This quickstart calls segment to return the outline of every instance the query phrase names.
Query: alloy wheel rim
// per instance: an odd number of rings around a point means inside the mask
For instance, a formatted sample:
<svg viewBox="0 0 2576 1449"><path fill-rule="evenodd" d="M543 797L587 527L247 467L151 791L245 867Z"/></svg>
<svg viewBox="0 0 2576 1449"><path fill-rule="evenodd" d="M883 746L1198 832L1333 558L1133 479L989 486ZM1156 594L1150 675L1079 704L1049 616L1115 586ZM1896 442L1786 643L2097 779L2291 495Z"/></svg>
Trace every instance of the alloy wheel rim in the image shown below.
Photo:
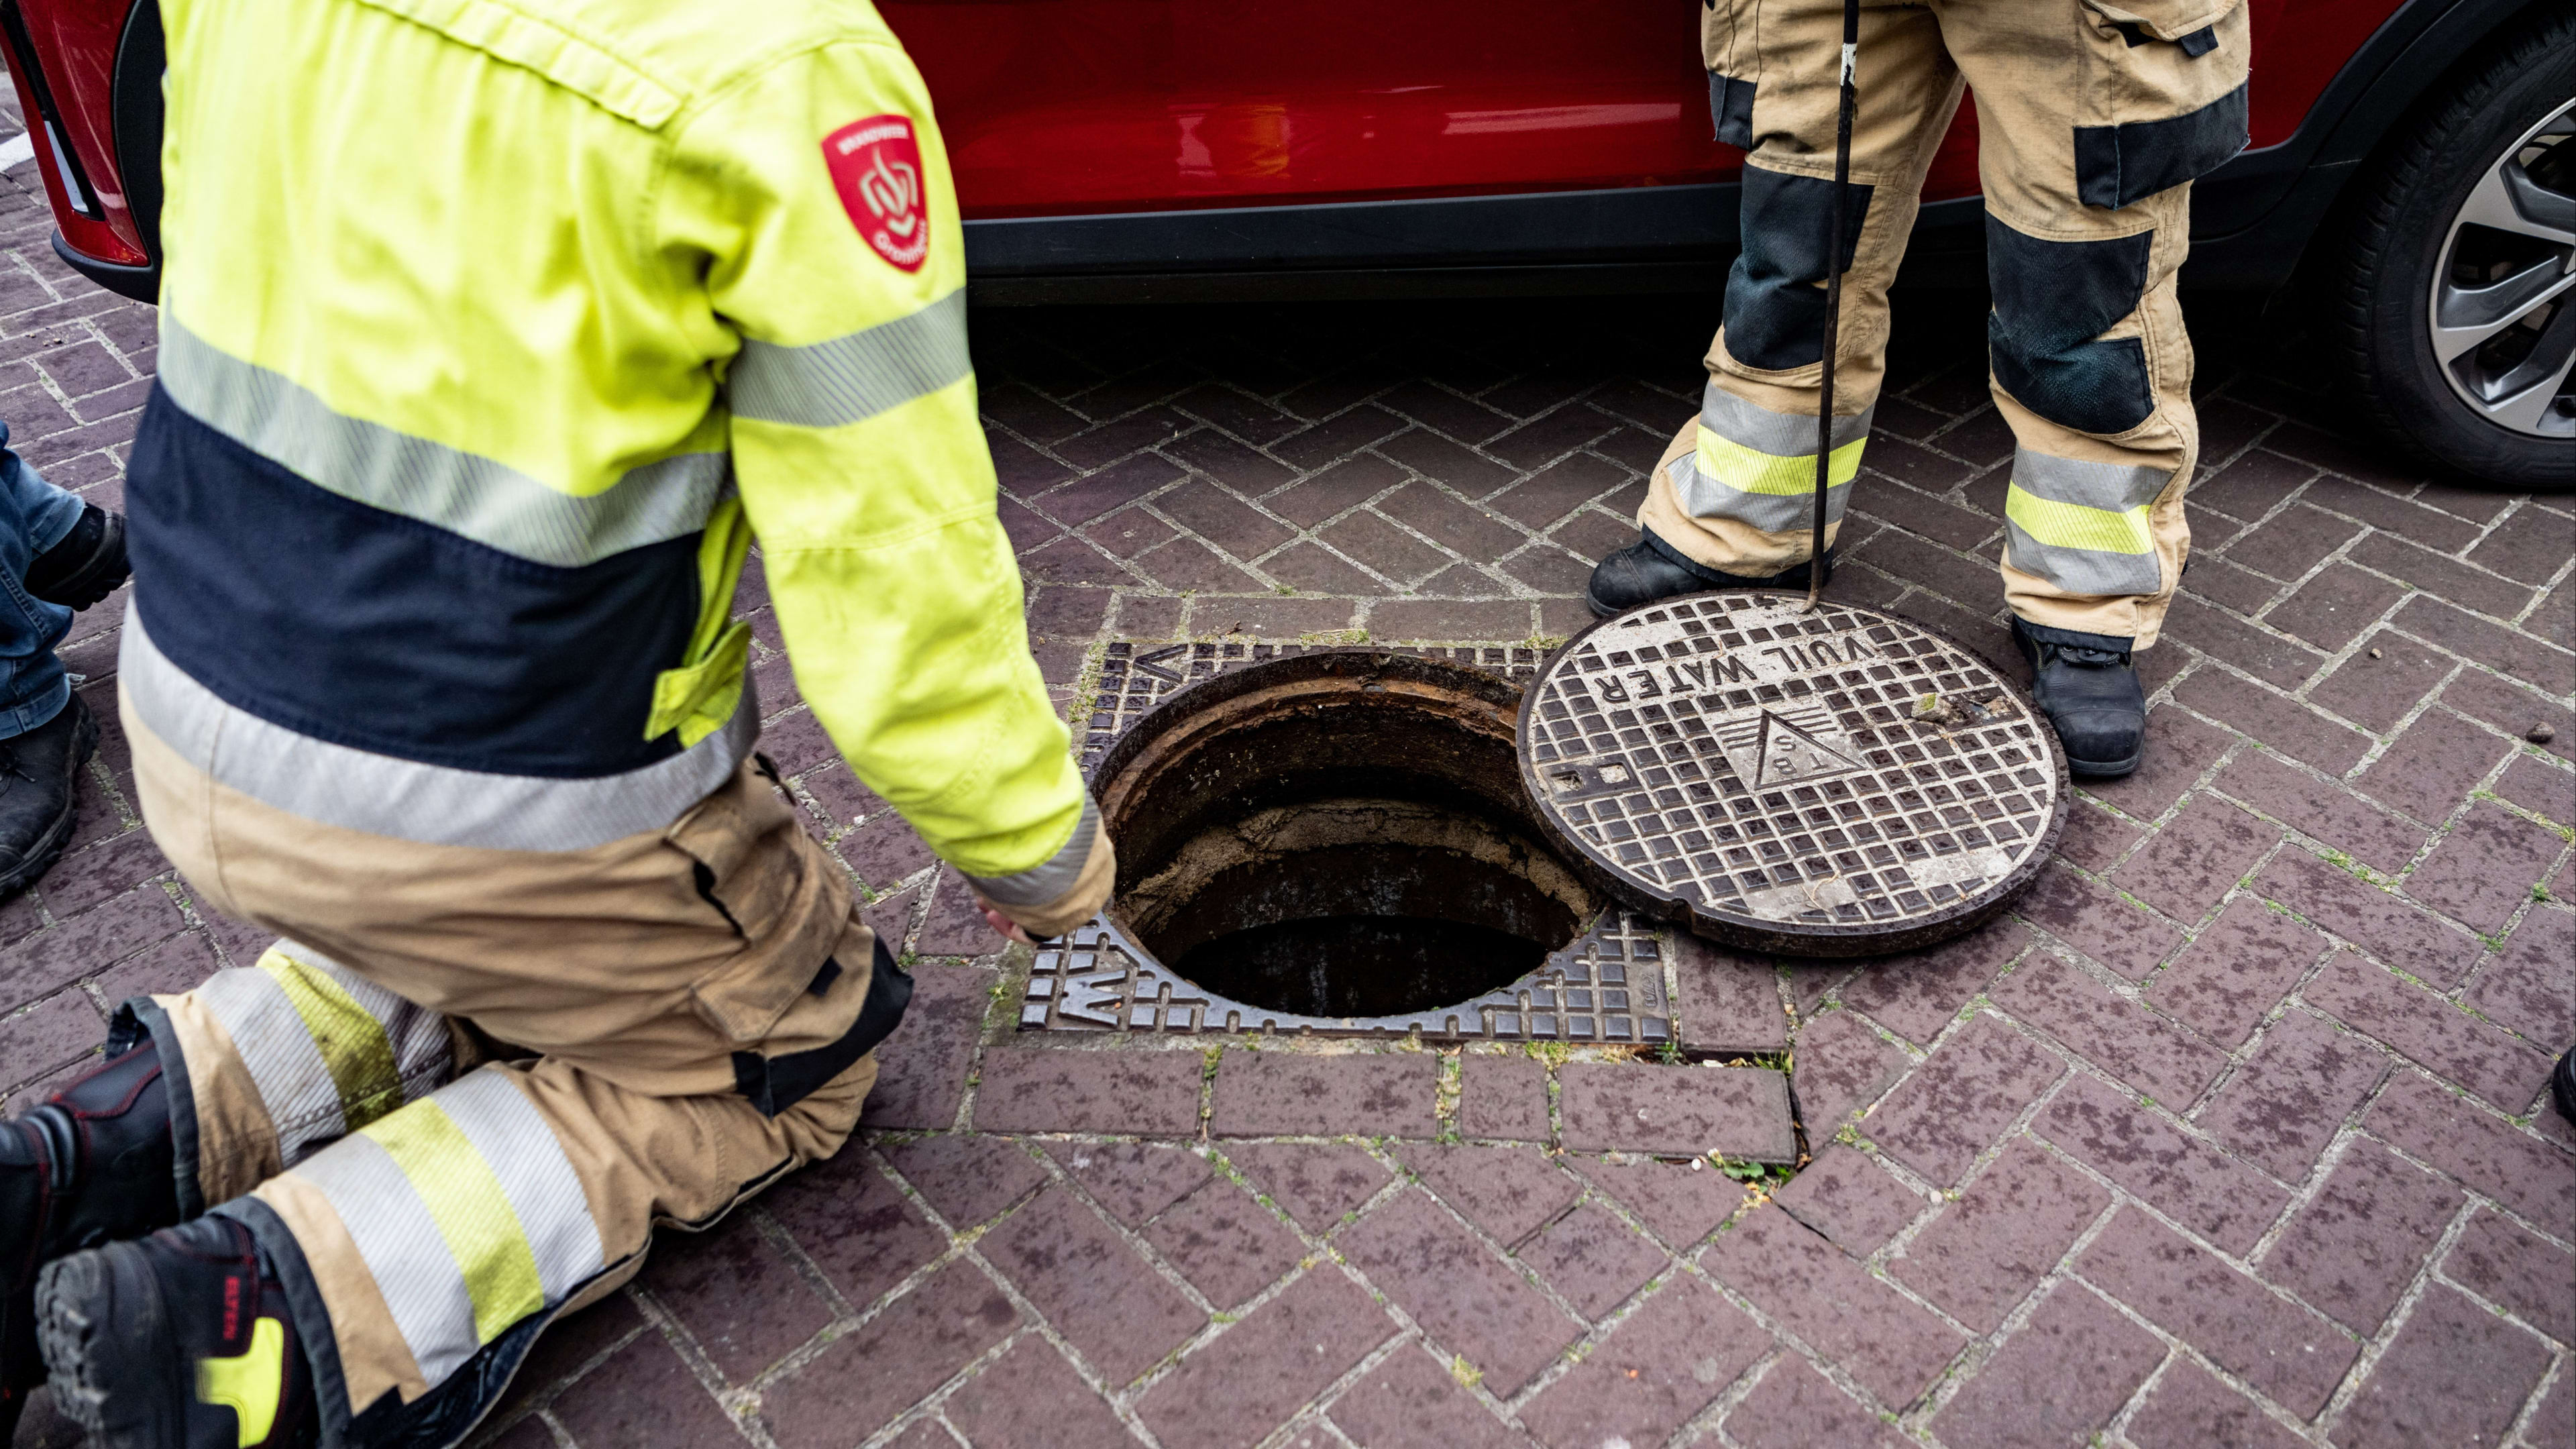
<svg viewBox="0 0 2576 1449"><path fill-rule="evenodd" d="M2474 413L2500 428L2525 436L2576 439L2576 281L2576 101L2569 101L2505 148L2459 205L2449 223L2429 293L2429 339L2439 366L2454 392Z"/></svg>

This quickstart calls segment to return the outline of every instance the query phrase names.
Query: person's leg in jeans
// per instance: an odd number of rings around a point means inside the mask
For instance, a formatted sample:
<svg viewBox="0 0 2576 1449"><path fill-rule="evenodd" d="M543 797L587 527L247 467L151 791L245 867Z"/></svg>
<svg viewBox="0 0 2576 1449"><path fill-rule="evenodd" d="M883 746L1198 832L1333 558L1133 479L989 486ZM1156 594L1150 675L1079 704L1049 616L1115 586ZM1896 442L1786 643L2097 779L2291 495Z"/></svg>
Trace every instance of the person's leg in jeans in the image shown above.
<svg viewBox="0 0 2576 1449"><path fill-rule="evenodd" d="M98 730L86 707L72 695L66 670L54 653L78 609L112 591L124 578L121 520L48 483L12 451L0 446L0 899L26 888L57 859L72 827L75 779L95 747ZM0 421L0 444L6 444L9 429Z"/></svg>
<svg viewBox="0 0 2576 1449"><path fill-rule="evenodd" d="M46 725L62 710L70 694L66 672L52 652L74 618L74 609L34 597L24 585L30 566L71 534L84 513L84 500L47 482L12 451L0 446L0 589L6 592L0 608L0 739L14 738ZM0 445L8 440L7 426L0 422Z"/></svg>
<svg viewBox="0 0 2576 1449"><path fill-rule="evenodd" d="M31 884L59 855L72 827L76 773L96 747L97 730L54 652L77 610L113 591L125 579L122 520L49 483L13 452L0 445L0 899ZM29 1291L37 1263L65 1251L146 1230L173 1218L167 1199L166 1118L156 1061L119 1041L105 1063L0 1127L0 1444L8 1440L29 1391L42 1378L30 1317Z"/></svg>

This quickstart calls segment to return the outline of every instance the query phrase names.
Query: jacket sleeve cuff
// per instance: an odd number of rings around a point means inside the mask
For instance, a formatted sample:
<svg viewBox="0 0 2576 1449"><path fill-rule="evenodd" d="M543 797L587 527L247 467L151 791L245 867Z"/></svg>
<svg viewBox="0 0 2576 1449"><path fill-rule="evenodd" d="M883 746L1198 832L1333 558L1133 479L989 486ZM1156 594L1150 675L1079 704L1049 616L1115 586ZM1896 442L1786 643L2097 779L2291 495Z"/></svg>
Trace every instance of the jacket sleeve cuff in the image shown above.
<svg viewBox="0 0 2576 1449"><path fill-rule="evenodd" d="M1106 905L1115 877L1115 851L1102 828L1097 807L1086 793L1080 818L1068 842L1046 861L1031 869L1000 877L967 877L972 887L983 901L1036 936L1055 936L1093 917Z"/></svg>

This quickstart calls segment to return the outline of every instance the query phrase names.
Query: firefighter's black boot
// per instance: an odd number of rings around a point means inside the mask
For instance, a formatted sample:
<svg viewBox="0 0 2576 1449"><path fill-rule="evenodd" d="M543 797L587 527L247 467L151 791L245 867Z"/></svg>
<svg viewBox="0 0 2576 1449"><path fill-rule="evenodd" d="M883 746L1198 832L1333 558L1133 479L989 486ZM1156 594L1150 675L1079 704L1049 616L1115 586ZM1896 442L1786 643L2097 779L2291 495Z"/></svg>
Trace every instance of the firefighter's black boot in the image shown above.
<svg viewBox="0 0 2576 1449"><path fill-rule="evenodd" d="M2031 625L2015 617L2012 635L2033 669L2032 696L2058 733L2073 777L2091 779L2118 778L2132 773L2141 761L2146 708L2144 692L2133 661L2131 639Z"/></svg>
<svg viewBox="0 0 2576 1449"><path fill-rule="evenodd" d="M247 1226L222 1214L210 1214L138 1241L114 1243L59 1260L43 1270L38 1287L40 1335L58 1410L84 1430L93 1449L232 1449L310 1445L318 1433L310 1375L288 1302L273 1266Z"/></svg>
<svg viewBox="0 0 2576 1449"><path fill-rule="evenodd" d="M1808 586L1810 568L1805 562L1768 577L1741 576L1703 566L1643 529L1638 542L1605 557L1594 569L1587 587L1587 603L1594 616L1605 619L1663 598L1726 588L1774 589L1803 592ZM1833 570L1831 550L1824 557L1824 577L1829 581Z"/></svg>
<svg viewBox="0 0 2576 1449"><path fill-rule="evenodd" d="M33 884L60 857L74 825L76 785L81 766L95 753L99 734L93 715L81 697L74 692L53 719L20 735L0 740L0 900Z"/></svg>
<svg viewBox="0 0 2576 1449"><path fill-rule="evenodd" d="M87 504L70 534L30 562L25 579L28 593L41 600L77 610L85 609L103 600L127 579L129 572L125 542L126 532L123 516Z"/></svg>
<svg viewBox="0 0 2576 1449"><path fill-rule="evenodd" d="M154 1045L146 1043L107 1062L15 1120L0 1122L0 1444L7 1443L29 1391L44 1379L33 1314L33 1284L42 1265L73 1251L144 1234L175 1221L178 1215L172 1140L162 1065Z"/></svg>
<svg viewBox="0 0 2576 1449"><path fill-rule="evenodd" d="M2558 1058L2550 1078L2550 1087L2553 1103L2558 1113L2572 1123L2576 1123L2576 1048Z"/></svg>

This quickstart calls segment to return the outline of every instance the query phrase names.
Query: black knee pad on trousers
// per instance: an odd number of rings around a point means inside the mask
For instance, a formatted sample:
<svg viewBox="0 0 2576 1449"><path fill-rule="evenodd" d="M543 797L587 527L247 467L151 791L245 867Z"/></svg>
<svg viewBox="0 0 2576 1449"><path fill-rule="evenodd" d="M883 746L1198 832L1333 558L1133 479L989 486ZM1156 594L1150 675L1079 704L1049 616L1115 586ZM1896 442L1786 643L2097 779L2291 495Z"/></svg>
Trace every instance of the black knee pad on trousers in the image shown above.
<svg viewBox="0 0 2576 1449"><path fill-rule="evenodd" d="M2165 119L2108 126L2078 126L2072 130L2079 198L2085 204L2114 210L2213 171L2248 145L2249 89L2241 85L2232 92L2190 112ZM2198 57L2215 42L2209 29L2182 38L2185 51Z"/></svg>
<svg viewBox="0 0 2576 1449"><path fill-rule="evenodd" d="M1755 144L1752 129L1752 115L1756 86L1755 82L1729 77L1712 70L1708 74L1714 134L1716 141L1750 151Z"/></svg>
<svg viewBox="0 0 2576 1449"><path fill-rule="evenodd" d="M2046 240L2021 233L1987 213L1986 231L1993 309L1989 319L1991 363L1998 383L2019 403L2044 419L2080 433L2120 434L2145 421L2154 408L2143 343L2135 338L2096 340L2098 335L2137 309L2144 293L2153 234L2073 242Z"/></svg>
<svg viewBox="0 0 2576 1449"><path fill-rule="evenodd" d="M842 1074L893 1031L905 1013L913 992L913 980L893 958L881 937L874 942L873 971L858 1016L843 1037L819 1047L770 1058L747 1050L733 1053L737 1090L765 1116L774 1117ZM822 996L843 971L836 959L827 959L810 988L813 995Z"/></svg>
<svg viewBox="0 0 2576 1449"><path fill-rule="evenodd" d="M1825 295L1815 284L1826 280L1834 186L1830 180L1746 167L1742 195L1742 251L1730 272L1724 303L1725 346L1728 353L1746 366L1782 371L1821 361ZM1841 264L1847 271L1856 252L1873 187L1854 182Z"/></svg>

